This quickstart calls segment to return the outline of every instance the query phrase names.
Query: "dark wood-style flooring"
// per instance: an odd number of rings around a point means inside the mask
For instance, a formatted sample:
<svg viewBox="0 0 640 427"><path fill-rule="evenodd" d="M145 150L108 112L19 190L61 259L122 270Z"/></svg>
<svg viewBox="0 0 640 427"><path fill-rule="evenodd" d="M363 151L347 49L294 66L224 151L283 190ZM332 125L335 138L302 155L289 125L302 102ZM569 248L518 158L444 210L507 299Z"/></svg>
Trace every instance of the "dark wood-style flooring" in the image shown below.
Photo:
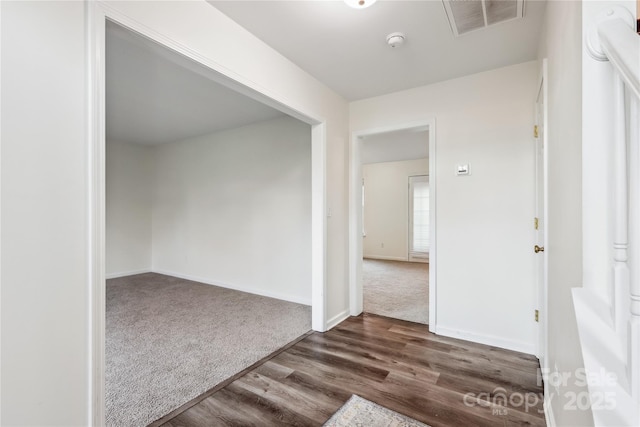
<svg viewBox="0 0 640 427"><path fill-rule="evenodd" d="M545 426L542 410L542 388L538 383L538 360L533 356L431 334L427 326L378 316L366 314L348 319L326 333L312 333L221 385L152 424L167 427L232 426L320 426L354 394L433 426L509 426L514 425Z"/></svg>

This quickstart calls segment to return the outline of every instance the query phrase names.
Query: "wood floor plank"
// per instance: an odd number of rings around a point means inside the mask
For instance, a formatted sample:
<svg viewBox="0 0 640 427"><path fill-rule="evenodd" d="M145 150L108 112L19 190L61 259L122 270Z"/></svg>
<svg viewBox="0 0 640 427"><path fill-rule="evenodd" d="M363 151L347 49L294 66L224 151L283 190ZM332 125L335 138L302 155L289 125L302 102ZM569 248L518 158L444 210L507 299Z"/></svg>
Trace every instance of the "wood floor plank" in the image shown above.
<svg viewBox="0 0 640 427"><path fill-rule="evenodd" d="M311 395L323 402L331 409L331 414L337 410L350 398L352 394L341 387L336 387L329 383L324 381L316 376L299 371L295 371L285 379L284 383L296 387L304 389Z"/></svg>
<svg viewBox="0 0 640 427"><path fill-rule="evenodd" d="M508 383L504 383L478 378L476 377L472 379L468 376L461 372L441 372L436 383L440 386L451 389L463 393L473 393L477 394L498 389L506 390L507 393L517 393L524 394L531 393L542 396L543 391L542 388L531 388L520 384L516 384L512 382Z"/></svg>
<svg viewBox="0 0 640 427"><path fill-rule="evenodd" d="M357 325L356 327L347 329L337 327L332 331L332 336L335 335L356 339L368 343L382 345L388 348L397 349L401 349L405 347L408 341L404 339L397 339L396 337L390 336L384 332L375 332L360 330Z"/></svg>
<svg viewBox="0 0 640 427"><path fill-rule="evenodd" d="M309 360L307 357L287 352L280 355L272 361L295 369L297 371L302 372L319 377L331 384L341 387L346 390L368 388L374 384L382 381L385 379L377 380L368 379L341 366L336 366L325 363L320 360Z"/></svg>
<svg viewBox="0 0 640 427"><path fill-rule="evenodd" d="M421 378L421 380L435 383L441 373L417 365L404 356L398 357L398 353L384 349L374 349L362 343L358 345L350 345L338 340L333 340L329 341L315 337L300 343L300 347L314 351L332 354L344 358L372 367L381 367L389 371L394 370L402 373L413 378Z"/></svg>
<svg viewBox="0 0 640 427"><path fill-rule="evenodd" d="M512 352L506 353L501 349L495 347L444 337L440 337L431 333L425 336L424 332L417 332L401 326L394 326L388 330L394 333L405 334L409 336L424 339L410 343L418 346L423 345L432 348L438 343L448 348L450 352L468 355L494 363L501 363L509 365L515 368L528 370L532 367L538 367L538 360L533 356L517 352Z"/></svg>
<svg viewBox="0 0 640 427"><path fill-rule="evenodd" d="M327 333L313 333L246 372L229 384L180 413L163 419L165 427L235 426L321 426L351 395L355 394L435 427L466 426L545 426L542 410L542 389L537 380L538 361L532 356L431 334L427 326L373 315L351 317ZM537 396L539 401L530 401L528 406L500 399L502 389L506 396Z"/></svg>
<svg viewBox="0 0 640 427"><path fill-rule="evenodd" d="M290 410L245 390L233 384L209 397L195 406L171 421L174 427L226 426L238 427L243 426L254 426L258 427L271 425L275 426L280 425L307 427L316 426L317 423L301 414Z"/></svg>
<svg viewBox="0 0 640 427"><path fill-rule="evenodd" d="M399 350L403 349L406 345L410 343L418 346L422 346L446 353L457 348L448 344L429 339L429 340L404 336L396 337L387 332L383 335L377 334L366 336L352 329L350 330L332 330L331 340L343 340L361 345L365 344L373 348L383 349L388 351ZM389 335L393 339L388 339Z"/></svg>
<svg viewBox="0 0 640 427"><path fill-rule="evenodd" d="M277 381L283 381L290 375L296 371L291 368L276 364L270 360L255 369L254 371L262 375L267 376Z"/></svg>
<svg viewBox="0 0 640 427"><path fill-rule="evenodd" d="M327 409L327 401L330 399L317 399L322 394L311 395L301 388L292 386L284 383L272 380L255 372L252 372L236 381L236 384L244 389L285 408L292 409L310 419L314 420L320 424L331 416L333 412Z"/></svg>
<svg viewBox="0 0 640 427"><path fill-rule="evenodd" d="M477 378L515 386L519 384L529 388L536 388L538 379L536 371L529 372L517 370L469 357L463 357L452 354L444 355L438 352L422 348L416 348L408 345L405 350L406 353L415 357L415 362L436 371L455 372L463 373L471 378Z"/></svg>
<svg viewBox="0 0 640 427"><path fill-rule="evenodd" d="M388 370L356 362L344 357L325 352L320 352L316 351L312 348L301 346L296 346L295 348L291 348L289 353L307 358L312 358L329 366L335 365L340 367L342 370L349 371L363 378L370 379L376 381L382 381L388 374Z"/></svg>
<svg viewBox="0 0 640 427"><path fill-rule="evenodd" d="M221 390L215 398L209 397L199 403L170 421L174 426L181 427L189 427L203 425L207 422L211 425L227 426L231 426L243 424L248 426L253 425L258 421L251 414L244 411L241 413L233 410L232 403L236 401L235 397L225 390Z"/></svg>

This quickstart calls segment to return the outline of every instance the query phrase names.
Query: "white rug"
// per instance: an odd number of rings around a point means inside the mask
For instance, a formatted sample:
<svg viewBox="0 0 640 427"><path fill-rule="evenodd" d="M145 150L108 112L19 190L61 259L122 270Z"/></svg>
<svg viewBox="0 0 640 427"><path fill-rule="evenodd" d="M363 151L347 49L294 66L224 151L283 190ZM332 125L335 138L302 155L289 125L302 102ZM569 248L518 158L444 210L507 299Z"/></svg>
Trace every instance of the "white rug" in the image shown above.
<svg viewBox="0 0 640 427"><path fill-rule="evenodd" d="M352 396L324 425L324 427L352 427L356 426L377 427L430 427L418 421L374 403L356 395Z"/></svg>

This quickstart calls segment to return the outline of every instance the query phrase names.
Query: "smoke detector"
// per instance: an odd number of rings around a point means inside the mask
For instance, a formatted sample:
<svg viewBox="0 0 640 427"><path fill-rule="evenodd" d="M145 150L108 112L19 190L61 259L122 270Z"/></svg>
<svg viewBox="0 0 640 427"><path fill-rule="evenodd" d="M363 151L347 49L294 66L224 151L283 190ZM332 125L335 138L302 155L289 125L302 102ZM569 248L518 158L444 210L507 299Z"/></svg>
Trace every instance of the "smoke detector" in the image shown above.
<svg viewBox="0 0 640 427"><path fill-rule="evenodd" d="M386 37L386 40L389 46L393 48L401 46L405 41L405 35L399 32L395 32L390 34Z"/></svg>

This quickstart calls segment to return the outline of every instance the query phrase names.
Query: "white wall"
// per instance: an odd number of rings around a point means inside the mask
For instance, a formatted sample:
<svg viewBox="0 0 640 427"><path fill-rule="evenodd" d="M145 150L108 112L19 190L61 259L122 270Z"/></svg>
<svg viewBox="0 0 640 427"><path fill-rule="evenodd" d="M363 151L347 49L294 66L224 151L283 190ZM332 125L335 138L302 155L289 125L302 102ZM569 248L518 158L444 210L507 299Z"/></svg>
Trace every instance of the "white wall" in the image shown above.
<svg viewBox="0 0 640 427"><path fill-rule="evenodd" d="M153 148L139 145L110 141L106 145L106 274L108 278L150 271L151 265L152 240L151 235L153 183L154 177Z"/></svg>
<svg viewBox="0 0 640 427"><path fill-rule="evenodd" d="M437 332L533 353L535 334L533 313L535 297L532 218L534 214L534 166L532 128L534 116L533 108L538 67L535 61L351 103L351 130L355 131L413 122L434 116L436 121L437 227ZM471 176L455 176L455 165L471 164Z"/></svg>
<svg viewBox="0 0 640 427"><path fill-rule="evenodd" d="M288 116L235 129L168 144L146 146L109 141L107 145L106 180L106 244L107 278L149 271L162 273L311 305L311 131L310 126Z"/></svg>
<svg viewBox="0 0 640 427"><path fill-rule="evenodd" d="M581 196L582 180L582 107L582 56L582 2L550 1L547 6L545 24L540 41L539 58L548 58L548 115L547 132L548 178L549 182L547 227L549 236L545 246L548 256L548 365L550 369L574 376L577 369L583 367L578 334L571 297L571 287L582 286L582 200ZM572 393L587 392L586 387L578 387L572 379L557 390L550 388L551 393L546 396L551 402L551 412L556 425L594 425L590 410L564 410Z"/></svg>
<svg viewBox="0 0 640 427"><path fill-rule="evenodd" d="M362 167L365 193L364 228L366 235L363 239L363 256L367 258L387 259L391 260L408 261L409 253L408 249L409 217L409 196L408 185L409 175L428 175L428 159L413 160L367 164Z"/></svg>
<svg viewBox="0 0 640 427"><path fill-rule="evenodd" d="M1 401L3 425L85 425L94 423L91 413L91 347L88 249L90 244L88 126L87 37L90 27L86 7L100 7L96 2L3 2L1 7L2 121L1 266L2 303ZM231 76L279 102L327 120L327 204L332 217L327 219L327 318L338 318L348 312L346 139L348 129L347 102L204 1L179 1L117 2L106 2L116 16L125 17L184 45L192 52L217 64L217 70ZM233 40L229 43L211 43L211 40Z"/></svg>
<svg viewBox="0 0 640 427"><path fill-rule="evenodd" d="M1 425L87 425L89 357L87 264L88 222L87 142L86 138L85 11L83 2L3 2L1 6L1 141L2 145L1 172L1 318Z"/></svg>
<svg viewBox="0 0 640 427"><path fill-rule="evenodd" d="M311 127L288 116L231 130L155 147L156 165L153 213L153 270L159 272L311 305Z"/></svg>

